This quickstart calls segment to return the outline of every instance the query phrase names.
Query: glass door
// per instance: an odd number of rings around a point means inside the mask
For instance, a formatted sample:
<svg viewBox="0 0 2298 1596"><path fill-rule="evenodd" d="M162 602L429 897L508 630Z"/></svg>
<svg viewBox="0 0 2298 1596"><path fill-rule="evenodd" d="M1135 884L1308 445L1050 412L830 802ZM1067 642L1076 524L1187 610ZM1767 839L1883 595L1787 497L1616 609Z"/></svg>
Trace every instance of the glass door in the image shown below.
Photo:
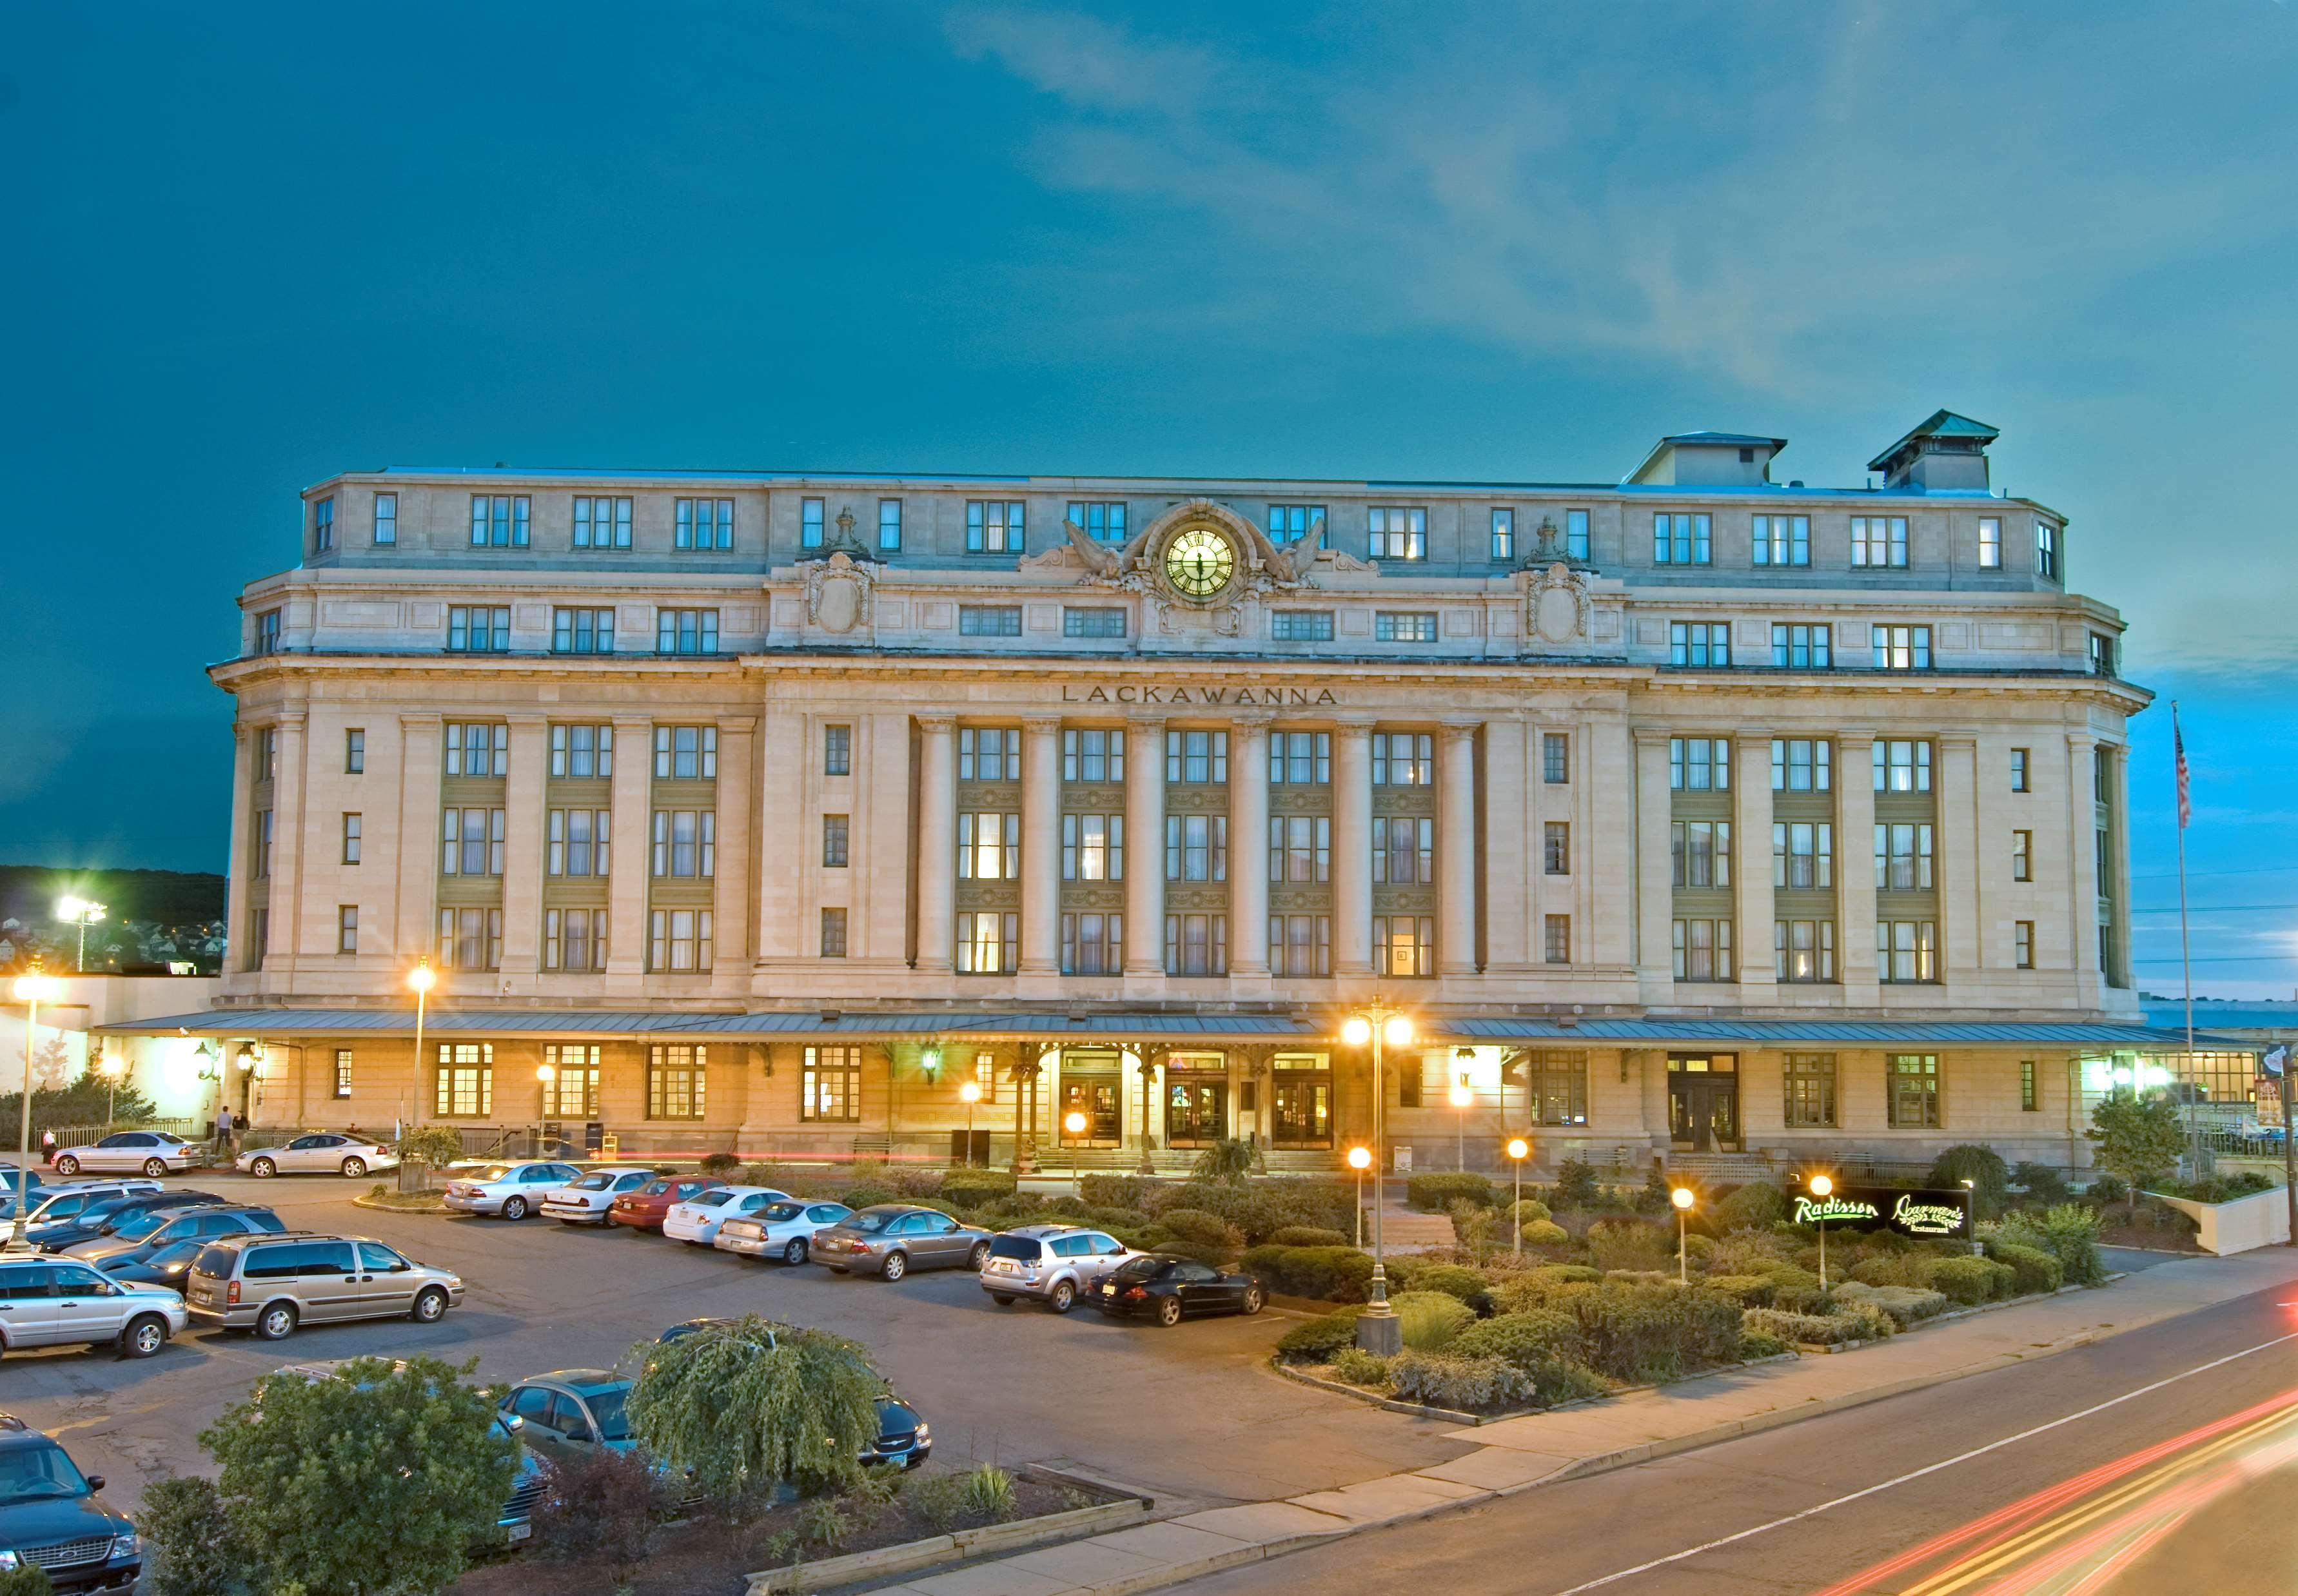
<svg viewBox="0 0 2298 1596"><path fill-rule="evenodd" d="M1062 1097L1058 1129L1061 1145L1067 1146L1117 1148L1120 1144L1121 1135L1120 1078L1113 1076L1063 1077ZM1082 1115L1082 1129L1071 1130L1073 1117Z"/></svg>
<svg viewBox="0 0 2298 1596"><path fill-rule="evenodd" d="M1669 1101L1671 1141L1678 1150L1703 1152L1740 1150L1741 1144L1737 1088L1736 1054L1672 1054L1669 1059Z"/></svg>
<svg viewBox="0 0 2298 1596"><path fill-rule="evenodd" d="M1201 1147L1210 1145L1226 1136L1227 1083L1224 1078L1168 1077L1166 1139L1170 1147Z"/></svg>
<svg viewBox="0 0 2298 1596"><path fill-rule="evenodd" d="M1332 1145L1331 1116L1332 1087L1328 1074L1279 1071L1274 1076L1271 1145L1280 1149L1328 1149Z"/></svg>

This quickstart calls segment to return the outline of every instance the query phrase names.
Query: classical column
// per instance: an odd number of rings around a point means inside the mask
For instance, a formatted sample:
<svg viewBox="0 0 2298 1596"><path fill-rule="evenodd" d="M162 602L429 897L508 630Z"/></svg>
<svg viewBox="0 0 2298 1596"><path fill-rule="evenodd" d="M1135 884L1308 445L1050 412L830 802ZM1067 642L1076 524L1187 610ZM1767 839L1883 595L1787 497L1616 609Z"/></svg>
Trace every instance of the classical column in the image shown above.
<svg viewBox="0 0 2298 1596"><path fill-rule="evenodd" d="M1734 740L1735 823L1733 861L1739 984L1752 1000L1769 999L1776 981L1773 946L1773 802L1769 734L1741 730Z"/></svg>
<svg viewBox="0 0 2298 1596"><path fill-rule="evenodd" d="M235 748L230 829L228 839L228 894L226 909L227 949L231 950L227 975L244 967L244 951L249 947L252 936L252 772L257 731L241 720L232 728Z"/></svg>
<svg viewBox="0 0 2298 1596"><path fill-rule="evenodd" d="M1666 730L1638 727L1633 732L1635 757L1635 868L1637 969L1644 1002L1666 1002L1673 993L1673 886L1670 830L1672 815L1668 735Z"/></svg>
<svg viewBox="0 0 2298 1596"><path fill-rule="evenodd" d="M506 857L502 887L503 937L500 972L504 976L533 977L539 970L546 839L545 785L549 754L548 720L542 714L525 713L508 715L509 770L505 784Z"/></svg>
<svg viewBox="0 0 2298 1596"><path fill-rule="evenodd" d="M1057 974L1059 959L1061 781L1060 741L1061 724L1058 716L1028 720L1023 728L1021 974Z"/></svg>
<svg viewBox="0 0 2298 1596"><path fill-rule="evenodd" d="M442 722L436 713L401 715L398 776L396 872L396 956L409 963L419 955L437 955L436 897L439 866ZM370 746L368 761L372 768L375 750Z"/></svg>
<svg viewBox="0 0 2298 1596"><path fill-rule="evenodd" d="M273 843L269 897L269 937L265 964L292 970L306 951L300 943L304 871L302 864L306 781L306 712L300 707L283 710L277 724L278 768L274 777ZM332 953L333 932L330 925L327 947Z"/></svg>
<svg viewBox="0 0 2298 1596"><path fill-rule="evenodd" d="M2069 869L2067 967L2074 972L2078 1003L2093 1008L2102 1001L2105 973L2100 967L2097 927L2099 896L2096 849L2095 739L2087 733L2070 732L2065 735L2068 765L2066 827Z"/></svg>
<svg viewBox="0 0 2298 1596"><path fill-rule="evenodd" d="M715 800L717 837L713 908L714 968L720 977L714 984L738 993L746 984L756 946L752 933L751 856L765 834L753 827L759 810L754 793L757 717L745 715L718 717L719 756ZM819 831L805 833L818 851ZM809 814L800 823L819 825Z"/></svg>
<svg viewBox="0 0 2298 1596"><path fill-rule="evenodd" d="M1845 732L1837 738L1835 765L1838 817L1835 861L1839 911L1839 970L1847 1007L1872 1006L1881 1002L1874 943L1876 914L1872 837L1874 812L1872 758L1874 738L1871 732Z"/></svg>
<svg viewBox="0 0 2298 1596"><path fill-rule="evenodd" d="M1165 784L1164 723L1160 717L1145 716L1129 720L1127 726L1126 973L1131 977L1153 978L1163 974Z"/></svg>
<svg viewBox="0 0 2298 1596"><path fill-rule="evenodd" d="M1269 973L1268 935L1269 887L1268 842L1269 818L1268 769L1269 727L1266 721L1253 720L1236 723L1229 770L1228 870L1231 928L1229 940L1231 974L1261 978Z"/></svg>
<svg viewBox="0 0 2298 1596"><path fill-rule="evenodd" d="M1334 730L1334 821L1333 879L1335 972L1337 977L1369 976L1372 971L1370 854L1371 849L1370 722L1345 722Z"/></svg>
<svg viewBox="0 0 2298 1596"><path fill-rule="evenodd" d="M1978 870L1977 740L1973 734L1939 736L1935 839L1942 980L1975 972L1982 963L1980 927L1983 890Z"/></svg>
<svg viewBox="0 0 2298 1596"><path fill-rule="evenodd" d="M1529 761L1528 729L1525 720L1512 716L1485 722L1481 872L1478 880L1487 972L1523 972L1542 954L1535 952L1533 859L1539 856L1541 820L1536 798L1537 776ZM1557 879L1560 899L1543 912L1574 913L1569 896L1573 882L1583 873L1587 839L1575 836L1573 875Z"/></svg>
<svg viewBox="0 0 2298 1596"><path fill-rule="evenodd" d="M1474 723L1444 723L1439 729L1440 759L1438 798L1439 922L1438 971L1443 976L1468 976L1476 973L1476 887L1477 864L1475 830L1476 783L1476 740L1479 726Z"/></svg>
<svg viewBox="0 0 2298 1596"><path fill-rule="evenodd" d="M608 888L608 980L626 990L634 990L646 968L651 836L652 722L644 716L616 716L613 723L616 755L610 792L613 840Z"/></svg>
<svg viewBox="0 0 2298 1596"><path fill-rule="evenodd" d="M955 716L920 716L920 773L917 818L916 969L941 973L953 971L955 925Z"/></svg>

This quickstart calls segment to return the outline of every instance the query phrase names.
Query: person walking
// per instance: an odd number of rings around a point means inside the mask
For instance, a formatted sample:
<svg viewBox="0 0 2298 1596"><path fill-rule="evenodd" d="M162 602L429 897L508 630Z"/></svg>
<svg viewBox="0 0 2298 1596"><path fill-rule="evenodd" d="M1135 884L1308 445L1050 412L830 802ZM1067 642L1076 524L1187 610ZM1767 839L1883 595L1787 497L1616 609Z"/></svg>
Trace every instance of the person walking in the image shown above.
<svg viewBox="0 0 2298 1596"><path fill-rule="evenodd" d="M230 1157L235 1150L235 1121L229 1107L227 1104L219 1106L215 1120L215 1131L218 1152L220 1156Z"/></svg>
<svg viewBox="0 0 2298 1596"><path fill-rule="evenodd" d="M42 1154L44 1165L53 1168L58 1147L57 1140L53 1129L45 1129L42 1134Z"/></svg>

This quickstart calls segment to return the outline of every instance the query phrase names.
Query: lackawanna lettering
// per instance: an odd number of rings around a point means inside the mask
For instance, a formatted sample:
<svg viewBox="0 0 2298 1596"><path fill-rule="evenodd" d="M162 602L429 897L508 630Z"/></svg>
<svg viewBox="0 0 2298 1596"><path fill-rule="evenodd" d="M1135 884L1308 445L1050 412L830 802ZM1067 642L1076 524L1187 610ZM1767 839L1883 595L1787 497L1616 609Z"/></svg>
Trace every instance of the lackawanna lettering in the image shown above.
<svg viewBox="0 0 2298 1596"><path fill-rule="evenodd" d="M1161 704L1210 706L1310 707L1339 704L1330 689L1294 687L1274 684L1205 687L1178 683L1103 686L1082 689L1077 684L1063 683L1061 702L1069 703Z"/></svg>
<svg viewBox="0 0 2298 1596"><path fill-rule="evenodd" d="M1831 1196L1823 1200L1798 1197L1795 1199L1794 1222L1798 1224L1814 1223L1824 1220L1873 1220L1881 1217L1880 1211L1871 1203Z"/></svg>
<svg viewBox="0 0 2298 1596"><path fill-rule="evenodd" d="M1960 1206L1916 1203L1910 1195L1902 1195L1895 1202L1892 1216L1894 1224L1914 1233L1930 1235L1954 1235L1961 1230L1964 1222L1963 1211Z"/></svg>

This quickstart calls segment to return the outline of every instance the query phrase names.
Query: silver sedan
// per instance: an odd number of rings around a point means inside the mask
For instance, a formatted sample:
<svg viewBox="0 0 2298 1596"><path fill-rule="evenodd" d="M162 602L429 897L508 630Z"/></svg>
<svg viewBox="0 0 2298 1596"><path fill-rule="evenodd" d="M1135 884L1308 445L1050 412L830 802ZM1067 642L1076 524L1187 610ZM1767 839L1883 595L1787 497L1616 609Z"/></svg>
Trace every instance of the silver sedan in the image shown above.
<svg viewBox="0 0 2298 1596"><path fill-rule="evenodd" d="M371 1139L343 1133L321 1132L299 1136L280 1145L244 1152L234 1160L235 1170L261 1178L282 1174L314 1172L335 1173L355 1179L374 1170L395 1168L400 1161L396 1151Z"/></svg>

